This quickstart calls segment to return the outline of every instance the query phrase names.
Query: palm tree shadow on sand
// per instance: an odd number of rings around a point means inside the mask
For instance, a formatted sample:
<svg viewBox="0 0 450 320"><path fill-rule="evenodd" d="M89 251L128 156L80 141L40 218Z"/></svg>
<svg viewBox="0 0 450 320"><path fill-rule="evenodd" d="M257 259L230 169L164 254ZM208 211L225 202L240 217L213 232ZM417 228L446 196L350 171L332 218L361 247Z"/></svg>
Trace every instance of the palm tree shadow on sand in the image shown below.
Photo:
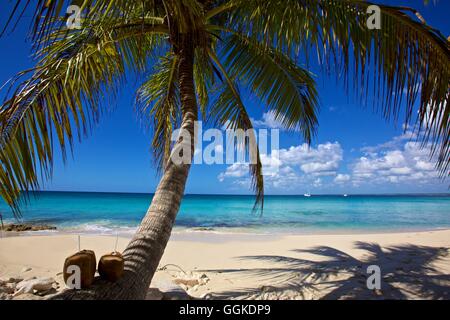
<svg viewBox="0 0 450 320"><path fill-rule="evenodd" d="M315 261L291 257L272 255L243 256L237 258L243 261L256 260L261 263L271 265L267 267L247 269L207 270L223 277L239 279L251 277L261 284L258 288L242 288L226 290L212 294L211 298L216 299L231 298L246 299L285 299L289 298L302 299L406 299L410 298L427 299L450 299L450 275L442 273L435 267L434 263L449 263L445 258L449 252L449 248L442 248L412 245L393 246L383 248L376 244L361 242L355 242L355 249L364 250L365 254L359 259L337 249L326 246L315 247L307 250L291 250L297 254L307 254L317 256L321 261ZM367 271L368 265L378 265L381 269L381 290L368 290L367 285L367 279L370 275Z"/></svg>

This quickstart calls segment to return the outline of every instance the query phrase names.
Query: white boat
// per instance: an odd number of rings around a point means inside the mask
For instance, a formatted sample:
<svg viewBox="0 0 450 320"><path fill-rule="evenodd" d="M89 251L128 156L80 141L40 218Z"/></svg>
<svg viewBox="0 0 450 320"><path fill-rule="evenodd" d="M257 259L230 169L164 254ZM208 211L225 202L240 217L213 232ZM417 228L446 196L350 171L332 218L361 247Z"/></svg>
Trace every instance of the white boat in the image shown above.
<svg viewBox="0 0 450 320"><path fill-rule="evenodd" d="M305 193L304 196L307 197L311 197L311 194L308 192L309 193Z"/></svg>
<svg viewBox="0 0 450 320"><path fill-rule="evenodd" d="M345 194L342 196L346 197L349 195Z"/></svg>

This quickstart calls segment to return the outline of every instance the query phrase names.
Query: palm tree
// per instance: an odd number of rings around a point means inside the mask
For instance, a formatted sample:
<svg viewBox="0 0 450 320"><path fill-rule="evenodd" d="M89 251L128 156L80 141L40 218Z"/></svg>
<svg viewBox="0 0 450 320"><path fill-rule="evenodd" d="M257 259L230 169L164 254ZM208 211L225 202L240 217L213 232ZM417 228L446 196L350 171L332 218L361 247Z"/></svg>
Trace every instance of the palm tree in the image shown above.
<svg viewBox="0 0 450 320"><path fill-rule="evenodd" d="M73 139L85 135L109 104L104 104L105 96L112 97L131 73L144 81L137 93L137 108L153 129L152 149L162 172L162 177L149 208L137 231L124 252L126 263L124 277L115 284L99 283L89 290L64 292L63 298L112 298L135 299L144 297L168 241L181 201L190 168L190 164L175 164L170 158L171 150L178 150L183 144L182 136L172 145L170 138L174 128L180 127L191 134L190 149L194 147L195 121L201 118L230 128L251 129L253 125L241 98L239 88L246 87L268 107L285 127L301 132L306 142L310 143L317 129L318 98L313 76L296 61L298 57L316 53L325 71L333 71L346 82L353 75L353 84L362 97L372 94L379 98L379 109L385 118L398 117L400 110L405 110L406 121L411 121L419 92L417 127L425 144L430 142L438 156L437 167L445 174L449 164L449 100L450 58L449 43L439 32L410 16L411 9L380 5L382 16L381 30L369 30L366 25L368 2L356 0L146 0L138 1L116 0L75 0L84 14L79 29L66 29L65 0L37 0L31 32L37 66L19 74L11 80L11 92L0 109L1 157L0 175L2 196L16 215L20 216L19 195L24 191L38 189L41 178L50 178L54 153L52 143L54 136L64 154L71 148ZM263 205L263 189L262 166L258 155L257 163L249 166L258 205ZM7 26L18 16L28 2L18 0Z"/></svg>

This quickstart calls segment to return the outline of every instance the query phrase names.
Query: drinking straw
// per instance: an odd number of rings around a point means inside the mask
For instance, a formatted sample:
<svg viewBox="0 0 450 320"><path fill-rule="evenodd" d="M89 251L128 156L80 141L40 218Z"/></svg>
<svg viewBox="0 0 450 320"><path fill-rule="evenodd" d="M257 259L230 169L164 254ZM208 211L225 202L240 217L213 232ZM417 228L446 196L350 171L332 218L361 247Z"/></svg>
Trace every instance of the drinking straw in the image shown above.
<svg viewBox="0 0 450 320"><path fill-rule="evenodd" d="M114 252L117 252L118 238L119 236L117 231L116 235L116 239L115 243Z"/></svg>

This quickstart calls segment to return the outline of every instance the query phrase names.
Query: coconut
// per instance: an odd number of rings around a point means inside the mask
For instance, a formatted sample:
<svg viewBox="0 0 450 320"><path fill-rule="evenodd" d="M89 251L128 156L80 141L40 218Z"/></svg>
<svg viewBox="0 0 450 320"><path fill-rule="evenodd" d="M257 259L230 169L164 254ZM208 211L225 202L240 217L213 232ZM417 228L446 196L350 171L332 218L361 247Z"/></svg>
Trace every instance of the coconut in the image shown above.
<svg viewBox="0 0 450 320"><path fill-rule="evenodd" d="M96 267L96 257L94 252L90 250L82 250L66 258L64 265L63 274L65 283L67 283L68 278L73 274L68 272L68 267L74 265L80 267L80 273L81 279L80 283L82 288L87 288L93 283L95 275Z"/></svg>
<svg viewBox="0 0 450 320"><path fill-rule="evenodd" d="M124 259L122 255L118 252L112 252L101 257L99 262L98 269L101 278L112 282L116 282L123 275L124 269Z"/></svg>

